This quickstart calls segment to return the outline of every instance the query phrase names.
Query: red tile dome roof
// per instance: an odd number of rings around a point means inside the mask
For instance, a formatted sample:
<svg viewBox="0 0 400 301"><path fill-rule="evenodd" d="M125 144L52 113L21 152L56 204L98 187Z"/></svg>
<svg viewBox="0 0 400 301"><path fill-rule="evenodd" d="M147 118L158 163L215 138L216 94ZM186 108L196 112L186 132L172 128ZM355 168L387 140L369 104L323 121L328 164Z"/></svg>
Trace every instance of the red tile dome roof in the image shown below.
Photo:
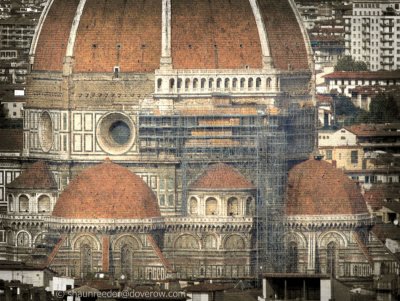
<svg viewBox="0 0 400 301"><path fill-rule="evenodd" d="M360 191L355 182L346 176L341 170L336 168L331 164L322 160L310 159L295 166L289 172L288 183L288 187L286 199L286 215L341 215L369 213L364 199Z"/></svg>
<svg viewBox="0 0 400 301"><path fill-rule="evenodd" d="M222 163L212 165L204 172L190 185L190 189L195 190L242 190L255 189L255 186L248 180L236 169L226 164Z"/></svg>
<svg viewBox="0 0 400 301"><path fill-rule="evenodd" d="M107 161L101 164L85 169L72 180L69 185L60 196L56 204L52 214L58 217L78 219L113 218L114 219L135 219L156 217L160 217L160 212L155 194L141 178L125 168L107 160Z"/></svg>
<svg viewBox="0 0 400 301"><path fill-rule="evenodd" d="M162 0L145 0L141 1L131 0L87 0L81 12L78 0L55 0L49 2L44 21L38 36L34 56L33 70L48 71L62 71L64 58L66 54L70 37L76 37L73 47L74 72L112 72L114 66L120 66L122 72L138 72L145 73L152 72L160 67L162 28ZM249 1L239 0L171 0L171 53L173 69L225 69L262 68L262 47L255 16ZM276 68L284 70L309 70L306 46L300 26L289 0L258 0L258 8L266 30L273 63ZM70 28L75 24L74 17L81 14L80 20L76 32Z"/></svg>
<svg viewBox="0 0 400 301"><path fill-rule="evenodd" d="M58 188L54 176L50 170L46 162L41 160L36 162L31 165L25 170L23 170L21 174L12 182L7 185L7 188L12 189L22 189L45 190L57 190Z"/></svg>

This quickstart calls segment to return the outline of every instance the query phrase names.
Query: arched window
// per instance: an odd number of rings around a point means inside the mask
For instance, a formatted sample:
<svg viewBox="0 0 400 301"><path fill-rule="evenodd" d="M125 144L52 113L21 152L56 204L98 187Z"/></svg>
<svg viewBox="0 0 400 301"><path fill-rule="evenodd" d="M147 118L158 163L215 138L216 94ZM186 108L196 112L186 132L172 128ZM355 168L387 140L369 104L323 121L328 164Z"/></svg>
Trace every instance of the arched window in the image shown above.
<svg viewBox="0 0 400 301"><path fill-rule="evenodd" d="M248 81L248 88L250 91L253 87L253 78L249 78Z"/></svg>
<svg viewBox="0 0 400 301"><path fill-rule="evenodd" d="M193 81L193 89L196 90L197 90L198 86L198 80L196 77Z"/></svg>
<svg viewBox="0 0 400 301"><path fill-rule="evenodd" d="M216 199L214 198L208 198L206 201L206 215L217 215L218 213L218 203Z"/></svg>
<svg viewBox="0 0 400 301"><path fill-rule="evenodd" d="M230 216L235 216L239 215L239 208L238 199L234 197L232 197L228 199L227 208L227 215Z"/></svg>
<svg viewBox="0 0 400 301"><path fill-rule="evenodd" d="M169 87L170 91L173 91L174 90L175 82L175 81L172 77L169 82Z"/></svg>
<svg viewBox="0 0 400 301"><path fill-rule="evenodd" d="M190 79L187 78L185 81L185 91L188 91L190 83Z"/></svg>
<svg viewBox="0 0 400 301"><path fill-rule="evenodd" d="M25 195L21 195L19 198L19 212L28 212L29 210L29 198Z"/></svg>
<svg viewBox="0 0 400 301"><path fill-rule="evenodd" d="M217 80L217 89L220 89L221 87L222 80L223 79L219 78Z"/></svg>
<svg viewBox="0 0 400 301"><path fill-rule="evenodd" d="M296 273L298 270L298 247L296 242L290 242L288 246L288 252L287 271L289 273Z"/></svg>
<svg viewBox="0 0 400 301"><path fill-rule="evenodd" d="M337 250L336 243L334 242L330 242L327 246L327 274L329 274L333 276L335 276L336 258L336 248Z"/></svg>
<svg viewBox="0 0 400 301"><path fill-rule="evenodd" d="M233 78L232 82L232 86L233 90L236 90L237 86L237 78Z"/></svg>
<svg viewBox="0 0 400 301"><path fill-rule="evenodd" d="M22 247L29 247L30 245L30 235L26 232L20 232L17 237L17 246Z"/></svg>
<svg viewBox="0 0 400 301"><path fill-rule="evenodd" d="M204 90L206 84L206 80L207 79L203 78L201 80L201 90Z"/></svg>
<svg viewBox="0 0 400 301"><path fill-rule="evenodd" d="M14 212L15 210L15 205L13 196L10 194L9 193L8 198L9 212Z"/></svg>
<svg viewBox="0 0 400 301"><path fill-rule="evenodd" d="M250 216L254 215L254 201L252 197L248 197L246 201L246 216Z"/></svg>
<svg viewBox="0 0 400 301"><path fill-rule="evenodd" d="M129 279L131 278L132 268L132 251L130 247L131 246L125 245L121 247L121 273L127 277Z"/></svg>
<svg viewBox="0 0 400 301"><path fill-rule="evenodd" d="M84 277L88 276L91 273L92 269L92 250L89 244L82 244L81 247L80 252L81 250L81 276Z"/></svg>
<svg viewBox="0 0 400 301"><path fill-rule="evenodd" d="M158 91L161 90L162 84L162 80L160 77L157 81L157 89Z"/></svg>
<svg viewBox="0 0 400 301"><path fill-rule="evenodd" d="M209 90L212 90L213 88L214 83L214 79L212 78L210 78L209 81Z"/></svg>
<svg viewBox="0 0 400 301"><path fill-rule="evenodd" d="M198 203L196 198L195 197L191 197L190 199L189 206L189 213L192 215L197 215L198 213Z"/></svg>
<svg viewBox="0 0 400 301"><path fill-rule="evenodd" d="M258 77L256 80L256 89L257 91L260 90L261 84L261 78Z"/></svg>
<svg viewBox="0 0 400 301"><path fill-rule="evenodd" d="M241 78L240 81L240 89L243 90L245 86L245 78Z"/></svg>
<svg viewBox="0 0 400 301"><path fill-rule="evenodd" d="M267 78L266 81L266 86L267 88L271 88L271 80L272 82L271 78Z"/></svg>
<svg viewBox="0 0 400 301"><path fill-rule="evenodd" d="M177 83L177 89L180 90L182 86L182 79L180 78L178 78Z"/></svg>
<svg viewBox="0 0 400 301"><path fill-rule="evenodd" d="M204 245L205 249L216 249L217 247L217 243L216 238L212 235L207 235L204 239Z"/></svg>
<svg viewBox="0 0 400 301"><path fill-rule="evenodd" d="M240 250L245 248L245 243L242 237L238 235L235 234L230 236L226 239L224 247L228 250Z"/></svg>
<svg viewBox="0 0 400 301"><path fill-rule="evenodd" d="M43 195L39 197L38 202L38 212L49 212L50 210L50 199L48 195Z"/></svg>
<svg viewBox="0 0 400 301"><path fill-rule="evenodd" d="M225 89L229 89L229 86L230 82L229 78L226 78L224 83L224 87Z"/></svg>

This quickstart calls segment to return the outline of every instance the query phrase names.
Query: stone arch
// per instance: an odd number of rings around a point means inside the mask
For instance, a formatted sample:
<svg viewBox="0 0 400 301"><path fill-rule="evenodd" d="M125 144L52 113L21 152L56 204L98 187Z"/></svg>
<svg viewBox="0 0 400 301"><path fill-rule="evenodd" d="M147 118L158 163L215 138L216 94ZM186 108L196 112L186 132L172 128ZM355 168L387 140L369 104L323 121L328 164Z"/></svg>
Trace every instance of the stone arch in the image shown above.
<svg viewBox="0 0 400 301"><path fill-rule="evenodd" d="M307 240L303 234L299 232L292 231L290 232L285 233L284 237L284 241L287 246L290 242L295 242L297 243L299 248L304 249L308 248L307 247Z"/></svg>
<svg viewBox="0 0 400 301"><path fill-rule="evenodd" d="M162 80L163 79L159 78L157 80L157 90L160 91L162 86Z"/></svg>
<svg viewBox="0 0 400 301"><path fill-rule="evenodd" d="M235 90L237 89L237 82L238 82L237 78L233 78L232 83L232 89Z"/></svg>
<svg viewBox="0 0 400 301"><path fill-rule="evenodd" d="M254 82L253 78L249 78L248 81L248 89L251 90L253 89L253 82Z"/></svg>
<svg viewBox="0 0 400 301"><path fill-rule="evenodd" d="M197 198L193 196L191 196L189 200L189 214L195 216L199 214L199 202Z"/></svg>
<svg viewBox="0 0 400 301"><path fill-rule="evenodd" d="M80 250L81 245L86 244L90 244L94 250L101 250L101 244L98 239L94 236L90 234L82 234L80 235L79 235L73 239L72 244L74 250Z"/></svg>
<svg viewBox="0 0 400 301"><path fill-rule="evenodd" d="M211 78L209 80L209 88L208 86L209 90L212 90L214 85L214 80L215 79Z"/></svg>
<svg viewBox="0 0 400 301"><path fill-rule="evenodd" d="M175 79L173 78L172 77L169 81L169 90L172 91L174 90L175 86Z"/></svg>
<svg viewBox="0 0 400 301"><path fill-rule="evenodd" d="M199 243L198 239L194 236L190 234L182 234L176 238L174 242L174 246L175 250L182 249L199 249L200 244Z"/></svg>
<svg viewBox="0 0 400 301"><path fill-rule="evenodd" d="M43 231L39 233L33 238L34 246L38 246L38 245L46 243L45 242L45 235L48 233Z"/></svg>
<svg viewBox="0 0 400 301"><path fill-rule="evenodd" d="M20 194L18 198L18 211L21 212L29 212L30 199L28 195L24 194Z"/></svg>
<svg viewBox="0 0 400 301"><path fill-rule="evenodd" d="M346 247L348 246L348 242L344 234L338 231L330 231L322 233L321 233L319 237L318 238L318 245L321 247L326 248L330 241L335 241L338 243L338 247Z"/></svg>
<svg viewBox="0 0 400 301"><path fill-rule="evenodd" d="M198 78L194 78L193 81L193 90L197 90L198 88Z"/></svg>
<svg viewBox="0 0 400 301"><path fill-rule="evenodd" d="M21 247L30 247L32 243L32 237L30 233L28 231L24 230L19 230L21 231L18 231L15 237L16 237L16 246Z"/></svg>
<svg viewBox="0 0 400 301"><path fill-rule="evenodd" d="M51 211L51 207L50 196L46 194L43 194L38 197L38 205L37 203L38 208L37 208L39 213L42 212L49 212Z"/></svg>
<svg viewBox="0 0 400 301"><path fill-rule="evenodd" d="M128 234L123 234L116 238L112 244L112 249L115 250L121 250L122 246L127 245L131 246L132 248L132 250L136 250L141 249L142 244L140 240L136 237L132 235Z"/></svg>
<svg viewBox="0 0 400 301"><path fill-rule="evenodd" d="M229 78L225 78L224 85L224 89L227 90L229 89L230 83L230 79Z"/></svg>
<svg viewBox="0 0 400 301"><path fill-rule="evenodd" d="M205 89L206 81L205 77L204 79L203 77L201 80L201 88L202 90Z"/></svg>
<svg viewBox="0 0 400 301"><path fill-rule="evenodd" d="M202 241L202 249L216 249L218 248L217 237L213 234L209 234L205 235Z"/></svg>
<svg viewBox="0 0 400 301"><path fill-rule="evenodd" d="M269 76L266 80L266 88L271 88L271 84L272 80Z"/></svg>
<svg viewBox="0 0 400 301"><path fill-rule="evenodd" d="M217 78L216 87L218 89L220 89L222 85L222 79L221 78Z"/></svg>
<svg viewBox="0 0 400 301"><path fill-rule="evenodd" d="M218 200L214 197L208 197L206 200L205 204L206 206L205 214L208 215L218 215Z"/></svg>
<svg viewBox="0 0 400 301"><path fill-rule="evenodd" d="M179 91L182 87L182 78L178 78L177 81L177 88Z"/></svg>
<svg viewBox="0 0 400 301"><path fill-rule="evenodd" d="M245 78L241 78L240 81L240 88L241 90L244 89L245 85L245 80L246 82Z"/></svg>
<svg viewBox="0 0 400 301"><path fill-rule="evenodd" d="M16 211L15 204L14 196L12 194L8 194L7 198L8 204L8 208L9 212L14 212Z"/></svg>
<svg viewBox="0 0 400 301"><path fill-rule="evenodd" d="M239 201L237 197L229 197L227 201L227 215L230 216L236 216L240 215L240 212Z"/></svg>
<svg viewBox="0 0 400 301"><path fill-rule="evenodd" d="M245 208L245 215L247 216L251 216L255 215L255 201L253 197L252 196L248 196L246 199Z"/></svg>
<svg viewBox="0 0 400 301"><path fill-rule="evenodd" d="M185 91L188 91L189 89L190 84L190 80L191 79L187 78L185 80Z"/></svg>
<svg viewBox="0 0 400 301"><path fill-rule="evenodd" d="M224 249L229 250L241 250L246 248L246 246L245 239L241 236L237 234L233 234L226 237L224 243Z"/></svg>
<svg viewBox="0 0 400 301"><path fill-rule="evenodd" d="M261 79L262 78L258 77L256 79L256 89L257 91L260 90L261 86Z"/></svg>

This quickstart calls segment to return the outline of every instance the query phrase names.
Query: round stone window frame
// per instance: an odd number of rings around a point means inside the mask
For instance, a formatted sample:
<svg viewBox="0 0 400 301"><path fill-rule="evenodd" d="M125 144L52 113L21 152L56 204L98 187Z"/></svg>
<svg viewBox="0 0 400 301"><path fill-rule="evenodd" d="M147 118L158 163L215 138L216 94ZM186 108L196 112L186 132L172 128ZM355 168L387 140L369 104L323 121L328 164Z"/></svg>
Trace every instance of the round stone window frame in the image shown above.
<svg viewBox="0 0 400 301"><path fill-rule="evenodd" d="M48 153L51 149L53 145L54 141L53 132L54 134L54 123L50 113L48 111L44 111L40 114L38 127L39 129L39 137L40 145L43 151L44 152Z"/></svg>
<svg viewBox="0 0 400 301"><path fill-rule="evenodd" d="M132 148L135 143L136 135L135 128L135 124L133 120L127 115L123 113L119 112L110 112L101 117L97 124L96 131L96 138L99 145L103 151L109 154L115 155L119 155L123 154L127 152ZM116 122L121 122L125 124L129 129L130 135L126 143L120 144L113 139L110 129Z"/></svg>

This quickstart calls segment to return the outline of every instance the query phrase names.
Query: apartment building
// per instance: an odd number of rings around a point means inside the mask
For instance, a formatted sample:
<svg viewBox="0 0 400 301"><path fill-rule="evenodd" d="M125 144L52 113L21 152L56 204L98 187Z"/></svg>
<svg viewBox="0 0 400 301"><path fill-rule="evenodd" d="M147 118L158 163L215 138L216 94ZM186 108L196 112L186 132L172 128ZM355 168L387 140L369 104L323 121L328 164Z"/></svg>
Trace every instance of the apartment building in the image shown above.
<svg viewBox="0 0 400 301"><path fill-rule="evenodd" d="M345 40L346 54L352 56L355 60L366 62L372 71L381 70L393 70L400 69L400 0L354 0L352 14L345 17Z"/></svg>

